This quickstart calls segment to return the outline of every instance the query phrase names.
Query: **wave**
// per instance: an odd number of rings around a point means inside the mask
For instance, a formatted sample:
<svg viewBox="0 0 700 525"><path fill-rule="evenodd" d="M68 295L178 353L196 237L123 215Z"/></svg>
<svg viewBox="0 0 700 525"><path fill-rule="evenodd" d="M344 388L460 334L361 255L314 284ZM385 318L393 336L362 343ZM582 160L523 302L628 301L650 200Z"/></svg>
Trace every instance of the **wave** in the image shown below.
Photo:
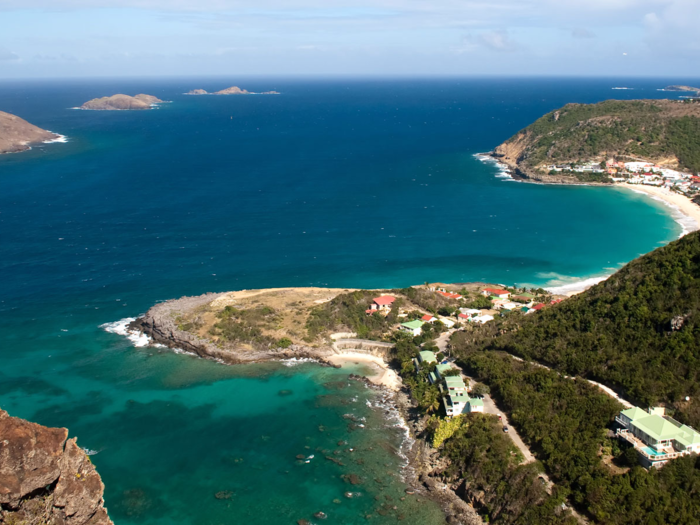
<svg viewBox="0 0 700 525"><path fill-rule="evenodd" d="M128 328L129 324L137 319L131 317L129 318L125 318L115 322L100 325L101 328L107 332L112 333L126 337L135 347L139 348L149 346L164 347L164 345L153 343L151 338L145 334Z"/></svg>
<svg viewBox="0 0 700 525"><path fill-rule="evenodd" d="M301 357L294 357L286 359L280 361L283 365L289 367L293 367L305 363L318 363L317 359Z"/></svg>
<svg viewBox="0 0 700 525"><path fill-rule="evenodd" d="M684 236L689 233L700 229L700 225L697 220L687 215L676 205L666 200L655 195L638 190L630 186L630 188L633 192L644 195L654 200L663 204L670 209L670 214L673 220L680 225L682 230L679 238Z"/></svg>
<svg viewBox="0 0 700 525"><path fill-rule="evenodd" d="M44 144L57 143L66 143L68 142L68 138L64 135L58 134L59 133L50 132L56 134L57 138L45 141L43 141Z"/></svg>
<svg viewBox="0 0 700 525"><path fill-rule="evenodd" d="M542 287L553 294L560 295L568 295L581 292L607 279L612 273L581 279L582 278L564 276L556 274L549 274L551 278L549 282Z"/></svg>
<svg viewBox="0 0 700 525"><path fill-rule="evenodd" d="M502 179L505 181L516 181L512 176L512 172L509 166L503 163L489 155L478 153L480 154L474 154L473 156L482 162L487 163L495 164L498 172L494 177Z"/></svg>

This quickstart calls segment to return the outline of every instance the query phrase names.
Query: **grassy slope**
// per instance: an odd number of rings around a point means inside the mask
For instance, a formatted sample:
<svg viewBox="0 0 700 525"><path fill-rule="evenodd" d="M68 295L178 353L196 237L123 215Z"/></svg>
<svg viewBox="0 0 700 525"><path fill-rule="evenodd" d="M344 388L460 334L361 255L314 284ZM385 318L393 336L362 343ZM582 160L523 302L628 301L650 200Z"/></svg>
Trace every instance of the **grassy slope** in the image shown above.
<svg viewBox="0 0 700 525"><path fill-rule="evenodd" d="M700 428L700 404L696 399L700 393L700 232L695 232L635 260L605 281L579 295L532 316L514 316L476 334L463 334L460 344L481 349L500 350L545 363L569 374L595 379L622 391L626 397L642 405L661 403L672 404L678 411L675 417Z"/></svg>
<svg viewBox="0 0 700 525"><path fill-rule="evenodd" d="M700 130L700 104L687 102L642 100L636 101L620 101L610 100L595 104L569 104L558 110L548 113L507 141L512 142L524 133L529 134L528 146L522 159L524 165L532 168L541 164L585 160L610 155L626 155L654 160L671 157L677 157L682 168L700 171L700 142L697 137Z"/></svg>

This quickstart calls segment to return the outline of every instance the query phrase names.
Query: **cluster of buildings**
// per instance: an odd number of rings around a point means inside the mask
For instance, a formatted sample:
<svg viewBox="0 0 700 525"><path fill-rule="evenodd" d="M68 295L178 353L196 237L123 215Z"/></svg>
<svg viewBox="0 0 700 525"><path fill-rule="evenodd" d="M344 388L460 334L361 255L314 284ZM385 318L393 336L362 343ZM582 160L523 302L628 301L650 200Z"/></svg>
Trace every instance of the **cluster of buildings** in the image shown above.
<svg viewBox="0 0 700 525"><path fill-rule="evenodd" d="M681 172L644 161L623 162L610 159L603 163L588 162L581 164L573 163L547 166L546 168L550 173L557 172L594 173L607 174L614 182L618 182L637 185L646 185L671 188L684 193L690 191L700 190L700 178L690 173Z"/></svg>
<svg viewBox="0 0 700 525"><path fill-rule="evenodd" d="M611 160L607 162L607 172L615 182L624 182L628 184L638 184L670 188L683 192L700 189L700 178L689 173L681 172L649 163L645 162L615 162Z"/></svg>
<svg viewBox="0 0 700 525"><path fill-rule="evenodd" d="M520 310L524 313L529 314L540 310L544 307L544 303L536 303L534 294L522 292L523 293L513 294L507 290L495 288L486 288L481 291L481 295L485 296L490 298L493 310L500 310L504 313L516 310Z"/></svg>
<svg viewBox="0 0 700 525"><path fill-rule="evenodd" d="M448 418L463 414L484 411L484 404L481 398L469 396L469 388L464 382L461 375L448 375L448 371L453 369L452 365L446 362L438 363L435 354L429 351L421 351L418 356L414 361L417 371L421 365L426 366L432 364L436 364L435 369L430 373L428 377L431 384L437 384L440 391L444 394L443 401L443 407Z"/></svg>
<svg viewBox="0 0 700 525"><path fill-rule="evenodd" d="M617 430L618 437L632 444L638 454L640 462L646 468L663 466L669 460L693 453L700 453L700 433L688 426L682 424L665 414L665 409L661 407L651 408L646 411L637 407L633 407L622 411L615 419L620 426Z"/></svg>

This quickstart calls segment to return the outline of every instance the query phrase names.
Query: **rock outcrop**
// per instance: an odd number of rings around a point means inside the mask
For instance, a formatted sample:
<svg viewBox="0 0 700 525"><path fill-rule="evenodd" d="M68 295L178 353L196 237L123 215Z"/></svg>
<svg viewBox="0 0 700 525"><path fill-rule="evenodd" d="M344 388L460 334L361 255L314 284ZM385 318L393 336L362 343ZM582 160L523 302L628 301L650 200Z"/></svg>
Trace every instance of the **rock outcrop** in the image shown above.
<svg viewBox="0 0 700 525"><path fill-rule="evenodd" d="M98 473L83 450L78 447L75 438L68 439L68 431L64 428L49 428L17 418L9 416L7 412L0 410L0 524L113 525L104 507L103 494L104 486Z"/></svg>
<svg viewBox="0 0 700 525"><path fill-rule="evenodd" d="M267 95L276 94L280 93L276 91L268 91L259 93L251 92L247 90L235 86L227 88L209 94L205 89L194 89L188 92L187 95L241 95L260 94Z"/></svg>
<svg viewBox="0 0 700 525"><path fill-rule="evenodd" d="M164 102L153 95L139 94L135 96L130 96L122 94L116 94L108 97L96 98L84 103L80 108L91 110L141 110L150 109L153 104Z"/></svg>
<svg viewBox="0 0 700 525"><path fill-rule="evenodd" d="M0 111L0 154L5 153L21 152L30 149L30 145L58 139L59 135L53 133L33 125L19 117L11 114Z"/></svg>

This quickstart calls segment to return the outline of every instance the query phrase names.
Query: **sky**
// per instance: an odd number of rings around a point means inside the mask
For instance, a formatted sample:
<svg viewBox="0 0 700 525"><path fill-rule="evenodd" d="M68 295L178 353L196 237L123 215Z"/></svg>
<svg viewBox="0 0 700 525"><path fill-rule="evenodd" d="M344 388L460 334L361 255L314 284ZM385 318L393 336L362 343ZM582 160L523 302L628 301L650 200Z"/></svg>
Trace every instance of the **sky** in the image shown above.
<svg viewBox="0 0 700 525"><path fill-rule="evenodd" d="M378 76L560 75L571 76L669 76L692 77L700 75L700 0L251 0L0 0L0 79L44 77L237 75L312 76L355 75Z"/></svg>

